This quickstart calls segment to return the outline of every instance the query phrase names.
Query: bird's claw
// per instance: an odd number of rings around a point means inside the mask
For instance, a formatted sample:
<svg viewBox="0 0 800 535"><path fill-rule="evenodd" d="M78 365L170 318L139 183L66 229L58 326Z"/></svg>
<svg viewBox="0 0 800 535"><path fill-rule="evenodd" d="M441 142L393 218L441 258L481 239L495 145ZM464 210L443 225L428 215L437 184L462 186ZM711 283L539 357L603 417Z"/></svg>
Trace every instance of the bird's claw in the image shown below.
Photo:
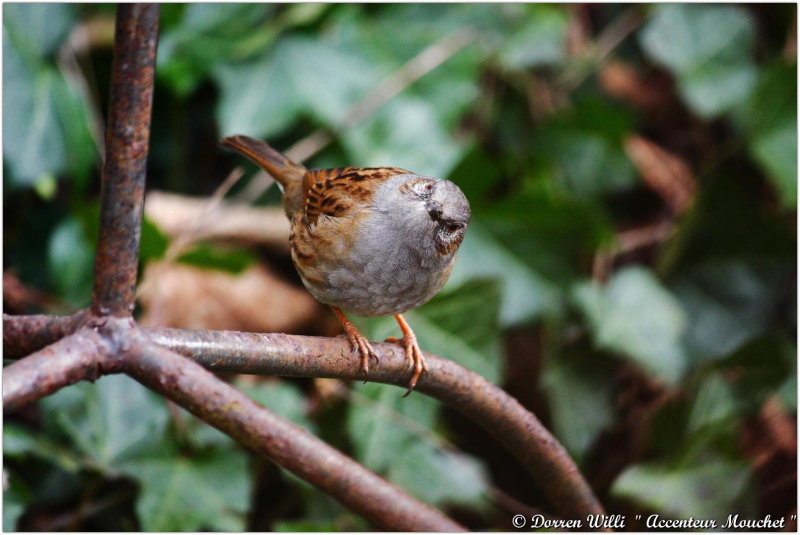
<svg viewBox="0 0 800 535"><path fill-rule="evenodd" d="M364 375L364 383L368 382L369 372L369 366L370 358L374 358L377 364L378 358L373 348L367 339L362 335L356 331L352 332L348 332L347 336L356 354L360 355L361 361L360 366L360 370Z"/></svg>
<svg viewBox="0 0 800 535"><path fill-rule="evenodd" d="M391 337L386 339L386 342L402 344L405 350L405 355L409 366L414 370L408 386L408 390L403 397L407 397L413 391L422 372L428 370L427 364L422 352L418 344L416 337L413 332L409 331L401 338Z"/></svg>

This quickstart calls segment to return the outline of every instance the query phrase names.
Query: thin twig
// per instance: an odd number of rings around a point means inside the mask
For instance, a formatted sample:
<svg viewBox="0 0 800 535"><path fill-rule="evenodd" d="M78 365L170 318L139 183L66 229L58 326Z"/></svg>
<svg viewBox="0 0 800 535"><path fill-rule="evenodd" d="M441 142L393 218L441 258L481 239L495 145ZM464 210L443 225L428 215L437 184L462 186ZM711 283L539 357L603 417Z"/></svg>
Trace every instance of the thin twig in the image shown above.
<svg viewBox="0 0 800 535"><path fill-rule="evenodd" d="M556 83L557 87L567 92L571 92L581 85L586 79L600 69L614 50L643 23L643 19L639 13L631 7L609 24L598 37L588 53L588 57L573 61L572 68L567 67ZM591 60L591 68L584 68L583 66L587 60Z"/></svg>

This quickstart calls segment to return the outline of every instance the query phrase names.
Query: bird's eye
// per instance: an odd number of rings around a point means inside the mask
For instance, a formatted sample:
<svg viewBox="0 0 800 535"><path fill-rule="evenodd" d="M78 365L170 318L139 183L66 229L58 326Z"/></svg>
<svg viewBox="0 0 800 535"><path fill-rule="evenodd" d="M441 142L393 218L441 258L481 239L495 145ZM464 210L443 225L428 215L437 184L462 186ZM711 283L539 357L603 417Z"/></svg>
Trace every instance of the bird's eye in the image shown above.
<svg viewBox="0 0 800 535"><path fill-rule="evenodd" d="M421 198L425 199L430 198L433 192L434 186L431 182L417 182L413 187L413 191Z"/></svg>
<svg viewBox="0 0 800 535"><path fill-rule="evenodd" d="M446 228L447 232L452 234L457 232L458 231L462 228L462 224L458 223L449 223Z"/></svg>

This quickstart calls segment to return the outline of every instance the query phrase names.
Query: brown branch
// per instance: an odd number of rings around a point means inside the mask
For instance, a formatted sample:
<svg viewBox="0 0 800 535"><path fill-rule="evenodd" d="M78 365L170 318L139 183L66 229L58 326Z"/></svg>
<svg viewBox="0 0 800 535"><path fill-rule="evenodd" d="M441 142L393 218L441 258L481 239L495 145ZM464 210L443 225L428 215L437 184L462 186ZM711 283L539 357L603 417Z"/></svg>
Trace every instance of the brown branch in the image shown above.
<svg viewBox="0 0 800 535"><path fill-rule="evenodd" d="M294 474L318 487L347 507L383 529L405 531L451 532L465 530L434 509L414 499L298 426L278 417L192 361L155 344L146 343L132 348L133 358L127 359L126 372L150 388L170 399L210 425L216 427L253 451L263 454Z"/></svg>
<svg viewBox="0 0 800 535"><path fill-rule="evenodd" d="M603 509L571 459L563 448L531 413L525 409L513 398L478 375L449 360L426 354L429 370L421 378L416 390L438 399L474 420L504 444L532 475L548 497L555 510L564 518L584 518L589 514L603 514ZM358 360L345 339L294 336L281 334L262 334L216 331L195 331L161 328L144 329L156 343L192 358L210 370L253 374L335 378L361 380ZM370 372L370 380L405 387L410 373L403 352L395 344L373 344L380 358L380 364Z"/></svg>
<svg viewBox="0 0 800 535"><path fill-rule="evenodd" d="M14 411L27 404L54 393L62 388L83 380L93 381L103 374L119 372L116 363L111 359L112 345L104 336L91 329L83 329L35 353L4 368L2 380L3 392L3 407L5 411Z"/></svg>
<svg viewBox="0 0 800 535"><path fill-rule="evenodd" d="M39 350L75 332L87 320L89 310L85 310L71 316L31 315L17 316L3 314L3 354L5 359L17 359Z"/></svg>
<svg viewBox="0 0 800 535"><path fill-rule="evenodd" d="M584 518L589 514L602 514L603 509L572 461L562 447L531 413L526 410L513 398L478 375L446 359L428 354L429 371L419 380L418 391L436 398L473 419L504 444L532 475L548 497L558 514L565 518ZM212 371L250 374L334 378L359 380L358 363L345 340L315 337L218 331L196 331L162 328L143 328L154 342L191 358ZM404 355L395 344L374 344L381 360L377 368L371 371L370 380L405 387L408 371ZM24 324L26 317L36 321L37 316L4 317L4 326L10 323Z"/></svg>
<svg viewBox="0 0 800 535"><path fill-rule="evenodd" d="M159 8L158 4L119 4L117 14L114 57L112 69L111 97L106 139L106 158L103 168L100 227L94 271L92 310L97 315L129 316L133 310L138 259L145 180L145 170L148 148L158 27Z"/></svg>

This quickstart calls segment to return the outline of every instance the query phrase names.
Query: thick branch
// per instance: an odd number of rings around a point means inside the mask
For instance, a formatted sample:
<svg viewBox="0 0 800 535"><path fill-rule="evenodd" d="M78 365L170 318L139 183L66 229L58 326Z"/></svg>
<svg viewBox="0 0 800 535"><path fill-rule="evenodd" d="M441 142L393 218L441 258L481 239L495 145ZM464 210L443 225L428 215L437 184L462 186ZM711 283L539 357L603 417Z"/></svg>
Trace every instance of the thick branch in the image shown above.
<svg viewBox="0 0 800 535"><path fill-rule="evenodd" d="M103 168L100 227L95 265L92 311L97 315L128 316L133 311L145 183L145 171L148 149L158 26L159 6L155 4L119 4L117 14L114 59L112 69L111 97L106 139L106 158Z"/></svg>
<svg viewBox="0 0 800 535"><path fill-rule="evenodd" d="M5 359L17 359L39 350L75 332L86 320L88 316L88 309L71 316L31 315L16 316L3 314L3 354Z"/></svg>
<svg viewBox="0 0 800 535"><path fill-rule="evenodd" d="M299 427L278 417L192 361L152 343L135 346L126 365L127 373L150 388L167 397L207 423L221 430L252 450L265 455L296 475L318 487L355 512L386 530L443 532L463 531L462 527L448 519L439 512L412 498L365 468Z"/></svg>
<svg viewBox="0 0 800 535"><path fill-rule="evenodd" d="M567 453L535 416L525 409L513 398L478 375L449 360L426 354L429 370L420 379L417 390L438 399L474 420L505 445L532 475L548 497L555 510L564 518L585 518L589 514L603 514L603 508ZM210 370L254 374L361 379L358 360L345 339L292 336L280 334L257 334L219 331L213 332L158 328L144 329L156 343L190 357ZM395 344L373 344L380 358L380 364L370 371L370 380L405 387L410 373L403 352Z"/></svg>
<svg viewBox="0 0 800 535"><path fill-rule="evenodd" d="M3 406L5 411L14 411L27 404L54 393L62 388L83 380L95 381L100 375L118 372L117 362L110 358L112 351L110 342L103 336L94 330L86 328L79 331L27 357L4 368L2 381L3 389Z"/></svg>

